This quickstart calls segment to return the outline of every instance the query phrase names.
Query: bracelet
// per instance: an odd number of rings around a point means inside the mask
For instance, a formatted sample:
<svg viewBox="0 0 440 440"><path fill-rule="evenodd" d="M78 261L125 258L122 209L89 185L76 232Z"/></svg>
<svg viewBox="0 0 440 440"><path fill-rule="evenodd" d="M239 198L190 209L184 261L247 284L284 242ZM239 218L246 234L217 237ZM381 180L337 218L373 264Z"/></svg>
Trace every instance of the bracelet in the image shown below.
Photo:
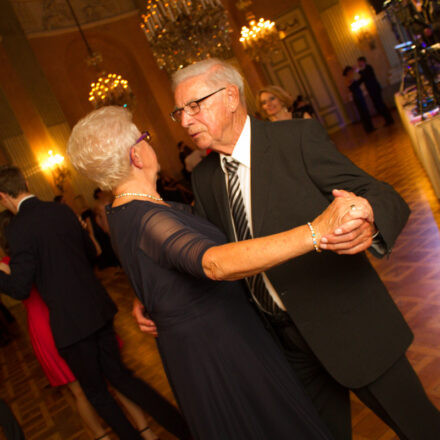
<svg viewBox="0 0 440 440"><path fill-rule="evenodd" d="M316 234L314 229L311 223L309 221L307 224L311 232L313 245L316 252L320 253L321 251L321 250L318 245L317 239L316 238Z"/></svg>

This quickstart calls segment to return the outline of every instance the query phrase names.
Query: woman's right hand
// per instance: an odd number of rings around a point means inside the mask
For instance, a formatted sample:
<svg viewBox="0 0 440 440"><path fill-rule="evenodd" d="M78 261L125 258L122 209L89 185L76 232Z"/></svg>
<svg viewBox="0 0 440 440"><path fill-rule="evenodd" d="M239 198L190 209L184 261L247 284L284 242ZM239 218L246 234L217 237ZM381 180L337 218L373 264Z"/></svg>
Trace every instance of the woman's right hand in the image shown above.
<svg viewBox="0 0 440 440"><path fill-rule="evenodd" d="M132 315L135 319L138 325L140 330L143 332L151 335L157 337L158 335L157 329L155 323L151 320L145 317L144 312L145 314L145 308L143 304L136 298L133 303Z"/></svg>

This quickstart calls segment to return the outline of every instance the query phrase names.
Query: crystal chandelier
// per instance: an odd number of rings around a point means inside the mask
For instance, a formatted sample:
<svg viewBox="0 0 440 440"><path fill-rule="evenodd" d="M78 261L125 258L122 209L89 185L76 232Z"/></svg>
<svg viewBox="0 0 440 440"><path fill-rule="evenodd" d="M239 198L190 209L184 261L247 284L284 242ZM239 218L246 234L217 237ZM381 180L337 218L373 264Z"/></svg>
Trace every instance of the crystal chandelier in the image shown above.
<svg viewBox="0 0 440 440"><path fill-rule="evenodd" d="M187 65L206 58L215 57L226 59L232 56L231 47L231 30L225 10L220 0L147 0L146 13L142 15L142 27L150 45L159 68L171 73Z"/></svg>
<svg viewBox="0 0 440 440"><path fill-rule="evenodd" d="M108 105L114 105L132 109L134 101L134 96L128 84L127 80L123 79L121 75L114 74L111 73L100 76L97 81L91 84L91 89L89 93L89 101L94 105L95 109Z"/></svg>
<svg viewBox="0 0 440 440"><path fill-rule="evenodd" d="M112 73L107 74L100 69L103 59L101 54L97 52L93 52L80 25L79 21L71 4L70 0L66 0L81 37L86 47L88 54L86 61L87 65L94 68L97 72L101 71L98 75L98 79L90 85L91 89L89 93L89 101L94 105L95 109L107 105L113 105L127 107L131 109L134 103L134 96L126 80L119 75Z"/></svg>
<svg viewBox="0 0 440 440"><path fill-rule="evenodd" d="M280 36L276 26L275 22L261 18L257 21L254 14L249 10L246 14L246 18L248 22L248 26L243 26L241 30L241 36L239 41L241 42L246 52L256 61L264 61L265 59L270 57L271 52L279 48L280 44ZM241 10L246 10L251 6L252 2L251 0L241 0L236 3L236 7Z"/></svg>

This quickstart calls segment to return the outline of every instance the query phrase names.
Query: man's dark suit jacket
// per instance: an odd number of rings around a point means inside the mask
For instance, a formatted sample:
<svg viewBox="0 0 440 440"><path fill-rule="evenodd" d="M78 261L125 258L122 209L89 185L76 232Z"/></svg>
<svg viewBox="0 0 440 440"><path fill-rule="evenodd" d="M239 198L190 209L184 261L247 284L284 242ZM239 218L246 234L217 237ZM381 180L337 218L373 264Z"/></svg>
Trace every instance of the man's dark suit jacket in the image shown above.
<svg viewBox="0 0 440 440"><path fill-rule="evenodd" d="M358 71L361 77L360 82L364 82L365 85L369 94L374 97L376 96L380 96L381 92L381 86L379 82L376 77L374 70L370 64L366 64L364 69Z"/></svg>
<svg viewBox="0 0 440 440"><path fill-rule="evenodd" d="M62 348L82 340L104 326L116 314L116 308L106 291L94 275L91 260L95 254L95 249L86 232L81 226L73 211L65 205L52 202L44 202L33 196L22 203L18 213L12 220L7 231L7 237L10 249L11 259L10 264L11 276L0 271L0 291L20 300L27 298L34 283L49 309L51 327L57 347Z"/></svg>
<svg viewBox="0 0 440 440"><path fill-rule="evenodd" d="M328 250L321 253L311 252L270 270L267 274L299 330L319 360L336 380L347 387L356 388L370 383L387 370L406 350L412 340L412 334L385 287L364 253L352 256L338 255ZM268 123L251 118L251 199L254 236L259 237L284 231L311 221L325 209L333 198L331 194L333 189L345 189L367 199L373 208L376 223L389 252L408 218L409 207L390 185L376 180L357 167L344 156L338 152L319 123L313 120L297 120ZM195 169L192 176L197 213L207 218L225 232L230 240L234 240L224 175L220 167L218 153L211 153Z"/></svg>

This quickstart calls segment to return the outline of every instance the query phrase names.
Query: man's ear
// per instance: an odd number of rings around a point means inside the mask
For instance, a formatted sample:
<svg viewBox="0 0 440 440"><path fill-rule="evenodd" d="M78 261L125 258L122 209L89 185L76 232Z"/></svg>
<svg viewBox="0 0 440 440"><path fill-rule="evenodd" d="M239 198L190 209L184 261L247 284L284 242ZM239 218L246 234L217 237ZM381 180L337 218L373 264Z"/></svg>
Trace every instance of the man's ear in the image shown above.
<svg viewBox="0 0 440 440"><path fill-rule="evenodd" d="M229 85L226 90L227 97L228 101L228 108L233 112L235 112L240 103L240 95L238 87L235 85Z"/></svg>

